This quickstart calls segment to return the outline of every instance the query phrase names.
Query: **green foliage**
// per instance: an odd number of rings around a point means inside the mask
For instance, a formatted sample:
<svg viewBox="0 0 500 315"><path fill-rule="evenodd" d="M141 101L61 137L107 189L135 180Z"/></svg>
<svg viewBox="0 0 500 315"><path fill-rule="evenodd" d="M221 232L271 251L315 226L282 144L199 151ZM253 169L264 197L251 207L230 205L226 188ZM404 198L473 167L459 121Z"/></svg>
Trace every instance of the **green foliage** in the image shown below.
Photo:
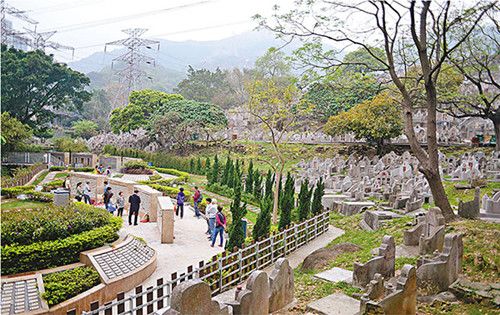
<svg viewBox="0 0 500 315"><path fill-rule="evenodd" d="M109 223L112 216L106 211L102 209L80 203L75 203L65 207L56 207L52 206L23 211L10 211L8 213L2 213L1 233L2 245L26 245L36 242L54 240L64 238L100 227Z"/></svg>
<svg viewBox="0 0 500 315"><path fill-rule="evenodd" d="M61 138L57 138L53 139L53 141L54 147L56 151L65 152L88 152L88 149L86 143L83 139L73 139L69 137L59 137Z"/></svg>
<svg viewBox="0 0 500 315"><path fill-rule="evenodd" d="M28 51L19 50L2 45L1 50L2 54L1 95L2 111L7 111L22 123L27 124L32 128L41 129L55 117L58 110L63 109L72 110L81 108L83 103L90 99L90 93L85 90L90 81L85 75L73 70L63 63L55 62L52 55L46 55L42 50Z"/></svg>
<svg viewBox="0 0 500 315"><path fill-rule="evenodd" d="M2 188L1 191L1 195L6 197L7 198L16 198L18 195L27 193L34 190L35 186L33 185L29 185L25 186L18 186L6 188Z"/></svg>
<svg viewBox="0 0 500 315"><path fill-rule="evenodd" d="M196 167L196 174L203 174L203 168L202 164L201 159L202 158L198 157Z"/></svg>
<svg viewBox="0 0 500 315"><path fill-rule="evenodd" d="M1 259L2 265L1 274L10 274L45 269L72 263L79 261L79 254L83 251L99 247L112 242L118 238L117 232L120 228L123 222L121 218L113 217L107 225L62 239L32 243L27 245L2 246L2 254Z"/></svg>
<svg viewBox="0 0 500 315"><path fill-rule="evenodd" d="M385 67L382 63L372 56L373 53L377 58L386 61L386 56L385 51L379 47L369 47L371 54L363 47L348 53L344 56L343 61L345 64L344 69L346 72L359 73L364 73L362 74L378 71L385 69Z"/></svg>
<svg viewBox="0 0 500 315"><path fill-rule="evenodd" d="M235 196L235 189L229 187L225 185L222 185L218 183L215 183L205 187L206 190L214 193L220 195L233 199ZM254 195L242 192L241 196L241 200L247 204L251 204L258 207L260 204L259 198L256 198Z"/></svg>
<svg viewBox="0 0 500 315"><path fill-rule="evenodd" d="M176 198L177 195L180 187L173 187L157 184L146 184L149 186L163 193L163 194L172 198ZM184 191L186 202L191 199L191 192L186 189Z"/></svg>
<svg viewBox="0 0 500 315"><path fill-rule="evenodd" d="M279 226L278 224L279 229L283 229L287 227L291 222L291 214L294 207L295 198L294 197L295 193L294 186L294 178L288 173L284 188L282 193L281 202L281 206L280 210L281 210L279 221Z"/></svg>
<svg viewBox="0 0 500 315"><path fill-rule="evenodd" d="M168 174L170 175L177 176L181 181L186 182L189 180L189 173L180 171L175 169L164 168L158 167L154 167L154 169L160 173Z"/></svg>
<svg viewBox="0 0 500 315"><path fill-rule="evenodd" d="M229 229L229 239L226 245L226 248L231 250L235 247L241 248L244 242L246 237L244 234L242 219L245 217L247 211L246 207L246 203L242 205L241 202L241 189L242 191L241 178L239 177L235 180L234 197L230 207L230 211L232 215L232 223Z"/></svg>
<svg viewBox="0 0 500 315"><path fill-rule="evenodd" d="M263 178L260 173L257 169L256 170L255 168L253 178L254 176L253 195L258 199L260 199L262 196L262 186Z"/></svg>
<svg viewBox="0 0 500 315"><path fill-rule="evenodd" d="M211 168L211 161L209 157L208 156L205 160L205 165L203 171L202 169L203 173L202 175L206 175L208 177L210 176Z"/></svg>
<svg viewBox="0 0 500 315"><path fill-rule="evenodd" d="M17 119L9 114L9 112L2 112L1 117L2 139L1 146L2 156L9 152L17 151L22 150L26 147L26 141L32 137L32 132L30 127L22 123Z"/></svg>
<svg viewBox="0 0 500 315"><path fill-rule="evenodd" d="M271 224L271 215L273 203L272 198L267 197L261 200L260 207L260 211L255 225L252 232L252 236L254 240L258 240L269 235Z"/></svg>
<svg viewBox="0 0 500 315"><path fill-rule="evenodd" d="M401 113L400 109L396 100L387 93L383 92L371 100L367 101L355 106L348 111L335 116L330 117L325 127L325 132L331 135L339 135L352 132L357 139L365 139L369 142L376 144L380 148L384 140L393 138L401 135L403 128Z"/></svg>
<svg viewBox="0 0 500 315"><path fill-rule="evenodd" d="M313 196L311 207L311 212L314 216L315 215L319 214L322 210L323 206L322 205L322 199L324 195L325 185L321 176L320 179L317 183L314 191Z"/></svg>
<svg viewBox="0 0 500 315"><path fill-rule="evenodd" d="M265 185L265 197L271 197L273 194L274 181L274 177L271 171L272 170L269 170L266 176Z"/></svg>
<svg viewBox="0 0 500 315"><path fill-rule="evenodd" d="M226 163L223 171L222 176L220 183L223 185L228 185L230 174L231 169L232 165L232 162L229 156L228 156L226 160Z"/></svg>
<svg viewBox="0 0 500 315"><path fill-rule="evenodd" d="M54 180L43 184L42 186L44 191L47 192L64 186L64 180Z"/></svg>
<svg viewBox="0 0 500 315"><path fill-rule="evenodd" d="M25 167L17 167L11 171L6 171L2 168L1 186L6 186L17 185L18 181L26 178L30 179L36 174L35 172L40 168L41 164L38 163L33 165Z"/></svg>
<svg viewBox="0 0 500 315"><path fill-rule="evenodd" d="M291 65L289 61L286 57L284 52L280 50L275 47L270 47L263 56L259 57L255 62L255 71L258 76L266 78L270 78L279 79L285 81L291 80L292 76L291 69Z"/></svg>
<svg viewBox="0 0 500 315"><path fill-rule="evenodd" d="M159 91L144 89L146 90L132 91L129 97L129 102L126 106L114 109L111 114L110 121L110 125L114 133L122 131L127 132L142 127L149 126L152 116L159 114L157 113L163 114L162 109L169 102L176 100L182 100L183 96L176 94L169 94Z"/></svg>
<svg viewBox="0 0 500 315"><path fill-rule="evenodd" d="M97 134L99 128L98 124L93 121L89 120L80 120L73 123L72 128L73 131L76 136L81 138L88 139Z"/></svg>
<svg viewBox="0 0 500 315"><path fill-rule="evenodd" d="M50 172L57 171L64 171L68 170L78 172L93 172L95 168L91 167L74 167L56 166L51 166L49 169Z"/></svg>
<svg viewBox="0 0 500 315"><path fill-rule="evenodd" d="M129 161L124 164L124 167L128 169L148 169L149 167L147 163L143 161L137 160L132 160L134 161Z"/></svg>
<svg viewBox="0 0 500 315"><path fill-rule="evenodd" d="M252 193L253 191L253 186L254 182L253 178L254 174L253 169L253 162L254 161L250 160L245 181L245 192L248 193Z"/></svg>
<svg viewBox="0 0 500 315"><path fill-rule="evenodd" d="M193 173L195 172L195 164L194 159L190 159L190 172Z"/></svg>
<svg viewBox="0 0 500 315"><path fill-rule="evenodd" d="M43 279L45 291L42 297L47 301L49 307L58 304L90 289L100 283L99 273L95 269L85 266L59 272L43 275Z"/></svg>
<svg viewBox="0 0 500 315"><path fill-rule="evenodd" d="M214 160L213 166L211 170L211 175L207 178L208 180L208 184L210 185L219 182L219 160L217 155L215 155Z"/></svg>
<svg viewBox="0 0 500 315"><path fill-rule="evenodd" d="M312 190L309 189L309 181L310 180L306 179L301 183L301 188L299 193L298 200L299 221L301 221L306 220L309 216L311 208L311 200Z"/></svg>
<svg viewBox="0 0 500 315"><path fill-rule="evenodd" d="M108 96L105 90L101 89L97 89L92 91L92 95L90 101L86 102L83 107L82 115L84 119L95 122L98 126L98 130L109 130L109 120L110 114L113 108Z"/></svg>

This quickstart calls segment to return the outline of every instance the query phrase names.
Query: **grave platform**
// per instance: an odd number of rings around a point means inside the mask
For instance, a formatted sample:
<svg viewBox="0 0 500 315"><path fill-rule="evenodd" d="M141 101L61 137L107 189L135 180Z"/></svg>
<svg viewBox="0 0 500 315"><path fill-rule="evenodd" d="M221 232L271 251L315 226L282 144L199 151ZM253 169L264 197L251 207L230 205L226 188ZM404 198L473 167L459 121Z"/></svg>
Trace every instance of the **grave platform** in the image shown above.
<svg viewBox="0 0 500 315"><path fill-rule="evenodd" d="M353 273L352 271L336 267L333 268L317 274L313 277L320 279L335 283L337 282L341 282L342 281L347 283L351 285L353 277Z"/></svg>
<svg viewBox="0 0 500 315"><path fill-rule="evenodd" d="M360 309L360 301L341 293L335 293L328 296L308 304L306 309L309 311L313 311L317 314L328 315L354 315L359 313Z"/></svg>

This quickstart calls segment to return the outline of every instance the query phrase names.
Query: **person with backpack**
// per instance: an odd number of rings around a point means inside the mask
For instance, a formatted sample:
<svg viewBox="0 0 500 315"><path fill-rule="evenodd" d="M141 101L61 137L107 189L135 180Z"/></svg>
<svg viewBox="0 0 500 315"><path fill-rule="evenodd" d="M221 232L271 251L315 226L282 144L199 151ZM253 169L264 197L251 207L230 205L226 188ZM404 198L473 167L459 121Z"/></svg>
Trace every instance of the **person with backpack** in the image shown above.
<svg viewBox="0 0 500 315"><path fill-rule="evenodd" d="M111 202L111 197L112 199L113 193L111 192L112 188L111 187L107 187L106 189L103 197L106 210L109 212L114 212L114 207Z"/></svg>
<svg viewBox="0 0 500 315"><path fill-rule="evenodd" d="M203 200L203 197L201 192L196 185L194 188L195 192L193 198L195 214L195 216L199 219L201 214L200 213L198 206Z"/></svg>
<svg viewBox="0 0 500 315"><path fill-rule="evenodd" d="M217 209L218 211L216 215L216 224L214 234L213 232L211 247L215 247L214 246L218 233L220 236L220 242L219 247L223 247L223 243L224 239L223 235L226 227L226 220L225 215L222 213L223 207L219 205Z"/></svg>
<svg viewBox="0 0 500 315"><path fill-rule="evenodd" d="M180 213L181 220L183 218L184 206L185 198L184 189L185 188L181 187L179 192L177 195L176 202L177 200L176 216L179 216L179 211Z"/></svg>

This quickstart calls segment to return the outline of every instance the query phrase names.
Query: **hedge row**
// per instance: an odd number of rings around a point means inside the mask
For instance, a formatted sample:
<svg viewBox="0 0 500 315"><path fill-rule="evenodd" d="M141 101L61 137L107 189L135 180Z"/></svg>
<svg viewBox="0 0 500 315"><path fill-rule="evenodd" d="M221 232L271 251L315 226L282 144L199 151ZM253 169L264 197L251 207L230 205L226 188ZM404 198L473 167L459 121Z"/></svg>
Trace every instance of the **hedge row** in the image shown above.
<svg viewBox="0 0 500 315"><path fill-rule="evenodd" d="M27 245L2 246L2 250L1 263L2 263L1 274L12 274L38 270L60 266L80 261L79 260L80 252L96 248L112 242L119 238L117 233L123 222L121 218L113 217L108 225L75 235L59 240L47 241L39 242Z"/></svg>
<svg viewBox="0 0 500 315"><path fill-rule="evenodd" d="M28 200L43 202L53 202L53 195L49 193L38 192L34 190L35 186L29 185L31 186L19 186L7 188L1 188L1 195L7 198L15 198L20 195L24 194Z"/></svg>
<svg viewBox="0 0 500 315"><path fill-rule="evenodd" d="M64 171L69 170L77 172L93 172L95 168L91 167L74 167L56 166L51 166L49 169L49 171Z"/></svg>
<svg viewBox="0 0 500 315"><path fill-rule="evenodd" d="M1 228L1 237L3 245L26 245L36 242L47 241L66 238L72 235L79 234L109 224L112 217L106 210L81 203L77 203L64 207L54 207L54 206L24 211L13 211L3 217Z"/></svg>
<svg viewBox="0 0 500 315"><path fill-rule="evenodd" d="M59 272L44 275L43 278L45 292L42 297L48 302L49 307L58 304L86 291L99 284L100 280L98 272L93 268L85 266Z"/></svg>
<svg viewBox="0 0 500 315"><path fill-rule="evenodd" d="M231 188L225 185L221 185L218 183L214 183L212 184L207 186L205 189L210 192L223 196L233 199L234 199L234 190ZM244 192L241 195L241 201L255 206L260 208L260 204L259 201L254 195Z"/></svg>
<svg viewBox="0 0 500 315"><path fill-rule="evenodd" d="M43 191L50 192L48 191L54 190L58 188L64 187L64 180L61 180L57 179L59 180L54 180L46 183L42 185L43 189Z"/></svg>
<svg viewBox="0 0 500 315"><path fill-rule="evenodd" d="M147 185L161 192L165 195L175 199L178 193L179 193L179 188L181 187L173 187L156 184L149 184ZM191 192L185 189L184 191L186 202L190 200L192 195Z"/></svg>
<svg viewBox="0 0 500 315"><path fill-rule="evenodd" d="M189 179L189 173L181 171L174 169L166 168L154 167L154 169L160 173L168 174L171 175L176 176L181 180L185 182L187 182Z"/></svg>

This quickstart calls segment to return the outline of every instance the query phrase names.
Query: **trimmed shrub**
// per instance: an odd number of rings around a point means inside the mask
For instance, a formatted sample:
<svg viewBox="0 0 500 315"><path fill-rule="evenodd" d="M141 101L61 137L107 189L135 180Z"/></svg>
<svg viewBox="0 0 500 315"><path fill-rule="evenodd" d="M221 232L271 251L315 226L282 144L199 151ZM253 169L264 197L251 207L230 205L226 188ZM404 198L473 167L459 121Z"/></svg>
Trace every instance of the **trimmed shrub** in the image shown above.
<svg viewBox="0 0 500 315"><path fill-rule="evenodd" d="M43 278L45 292L42 297L48 302L49 307L58 304L86 291L99 284L100 284L100 280L98 272L93 268L85 266L59 272L44 275Z"/></svg>
<svg viewBox="0 0 500 315"><path fill-rule="evenodd" d="M48 192L64 186L64 180L55 180L48 182L42 185L43 189L43 191Z"/></svg>
<svg viewBox="0 0 500 315"><path fill-rule="evenodd" d="M160 173L168 174L171 175L179 177L182 181L187 182L189 179L189 173L180 171L175 169L163 168L155 167L154 169Z"/></svg>
<svg viewBox="0 0 500 315"><path fill-rule="evenodd" d="M65 238L75 234L79 234L110 223L112 216L105 210L81 203L77 203L66 207L48 207L30 210L18 211L9 211L8 215L3 216L1 233L2 245L26 245L36 242L53 240Z"/></svg>
<svg viewBox="0 0 500 315"><path fill-rule="evenodd" d="M77 172L93 172L95 168L91 167L74 167L56 166L51 166L49 169L49 171L60 171L71 170Z"/></svg>
<svg viewBox="0 0 500 315"><path fill-rule="evenodd" d="M51 166L49 169L49 171L53 172L54 171L62 171L67 170L67 167L63 166Z"/></svg>
<svg viewBox="0 0 500 315"><path fill-rule="evenodd" d="M151 187L161 192L166 196L168 196L172 198L176 198L177 195L180 187L172 187L155 184L147 184ZM190 191L188 191L185 187L184 193L186 197L186 202L190 200L192 195Z"/></svg>
<svg viewBox="0 0 500 315"><path fill-rule="evenodd" d="M19 195L23 194L27 194L26 193L34 190L35 186L29 185L31 186L18 186L7 188L1 188L1 195L6 197L7 198L15 198Z"/></svg>
<svg viewBox="0 0 500 315"><path fill-rule="evenodd" d="M45 203L53 202L54 198L53 194L49 193L40 192L32 190L27 192L26 193L27 199L32 201L47 202Z"/></svg>
<svg viewBox="0 0 500 315"><path fill-rule="evenodd" d="M39 270L49 268L65 265L79 261L80 252L96 248L112 242L119 238L117 233L123 222L121 218L113 217L108 225L104 226L59 240L47 241L39 242L27 245L2 246L2 254L1 259L2 267L1 271L2 275Z"/></svg>
<svg viewBox="0 0 500 315"><path fill-rule="evenodd" d="M142 161L130 161L125 163L123 168L122 169L122 173L129 174L153 174L152 170L151 170L146 162Z"/></svg>

